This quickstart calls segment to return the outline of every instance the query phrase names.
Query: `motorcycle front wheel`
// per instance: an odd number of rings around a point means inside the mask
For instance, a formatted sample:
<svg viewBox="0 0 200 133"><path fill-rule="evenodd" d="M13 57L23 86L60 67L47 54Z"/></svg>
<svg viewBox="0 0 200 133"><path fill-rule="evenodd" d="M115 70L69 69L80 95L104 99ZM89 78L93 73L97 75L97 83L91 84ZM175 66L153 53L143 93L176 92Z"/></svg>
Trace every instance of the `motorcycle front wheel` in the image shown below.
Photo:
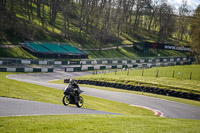
<svg viewBox="0 0 200 133"><path fill-rule="evenodd" d="M70 104L69 95L64 95L62 100L64 105L67 106L68 106L69 102Z"/></svg>
<svg viewBox="0 0 200 133"><path fill-rule="evenodd" d="M79 96L79 99L77 103L76 102L76 106L80 108L81 107L83 106L84 101L82 96Z"/></svg>

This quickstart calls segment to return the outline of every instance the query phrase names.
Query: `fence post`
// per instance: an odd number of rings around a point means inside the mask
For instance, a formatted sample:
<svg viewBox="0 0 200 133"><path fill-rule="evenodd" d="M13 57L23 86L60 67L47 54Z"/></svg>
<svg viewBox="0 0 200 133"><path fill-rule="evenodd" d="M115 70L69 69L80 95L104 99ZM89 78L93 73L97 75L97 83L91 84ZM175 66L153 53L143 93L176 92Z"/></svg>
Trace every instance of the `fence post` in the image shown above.
<svg viewBox="0 0 200 133"><path fill-rule="evenodd" d="M142 77L144 74L144 68L142 71Z"/></svg>
<svg viewBox="0 0 200 133"><path fill-rule="evenodd" d="M115 74L116 76L116 71L117 71L115 68Z"/></svg>
<svg viewBox="0 0 200 133"><path fill-rule="evenodd" d="M173 69L173 73L172 78L174 78L175 74L174 76L175 72Z"/></svg>
<svg viewBox="0 0 200 133"><path fill-rule="evenodd" d="M17 66L17 58L16 60L16 68Z"/></svg>
<svg viewBox="0 0 200 133"><path fill-rule="evenodd" d="M158 77L159 72L159 68L157 71L156 77Z"/></svg>
<svg viewBox="0 0 200 133"><path fill-rule="evenodd" d="M128 68L127 75L129 75L129 70Z"/></svg>
<svg viewBox="0 0 200 133"><path fill-rule="evenodd" d="M190 74L190 81L192 78L192 71Z"/></svg>

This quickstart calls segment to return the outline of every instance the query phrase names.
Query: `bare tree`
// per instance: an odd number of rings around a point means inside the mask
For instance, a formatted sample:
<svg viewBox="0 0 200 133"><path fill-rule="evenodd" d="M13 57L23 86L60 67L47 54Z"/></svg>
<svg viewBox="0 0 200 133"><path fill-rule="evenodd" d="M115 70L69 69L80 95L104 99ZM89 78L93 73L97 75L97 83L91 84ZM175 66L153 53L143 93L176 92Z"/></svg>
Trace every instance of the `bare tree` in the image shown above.
<svg viewBox="0 0 200 133"><path fill-rule="evenodd" d="M67 37L70 41L70 11L71 7L70 9L71 3L72 2L74 1L71 0L63 0L62 5L62 13L64 17L64 31L65 37Z"/></svg>
<svg viewBox="0 0 200 133"><path fill-rule="evenodd" d="M177 24L178 30L177 34L178 32L178 37L182 42L183 40L184 35L187 39L188 27L188 26L190 22L189 18L190 20L189 14L190 16L190 12L187 6L187 1L185 0L183 0L182 3L181 7L179 7L179 16L177 22L178 20Z"/></svg>
<svg viewBox="0 0 200 133"><path fill-rule="evenodd" d="M150 12L149 19L148 32L152 31L151 30L153 20L155 16L155 15L159 8L159 0L153 0L151 1L152 3L151 2Z"/></svg>
<svg viewBox="0 0 200 133"><path fill-rule="evenodd" d="M4 0L0 0L0 11L5 11L6 9L6 2L8 1Z"/></svg>
<svg viewBox="0 0 200 133"><path fill-rule="evenodd" d="M190 44L192 48L193 52L199 63L200 63L200 5L199 5L194 14L192 18L191 25L191 38L192 40Z"/></svg>
<svg viewBox="0 0 200 133"><path fill-rule="evenodd" d="M81 0L81 8L80 13L79 26L79 30L80 28L79 32L79 36L81 36L83 25L84 21L83 16L83 11L84 13L85 6L87 2L87 0Z"/></svg>
<svg viewBox="0 0 200 133"><path fill-rule="evenodd" d="M49 5L50 8L49 13L50 23L53 27L54 28L56 20L57 14L59 10L60 6L60 0L50 0L50 7Z"/></svg>
<svg viewBox="0 0 200 133"><path fill-rule="evenodd" d="M173 32L174 32L175 22L175 17L173 13L173 9L170 7L172 6L170 6L165 3L164 3L160 6L159 11L159 29L158 38L158 42L165 42L168 37L171 37Z"/></svg>
<svg viewBox="0 0 200 133"><path fill-rule="evenodd" d="M41 7L41 0L37 0L36 6L37 4L37 17L40 18L41 16L41 9L40 11Z"/></svg>

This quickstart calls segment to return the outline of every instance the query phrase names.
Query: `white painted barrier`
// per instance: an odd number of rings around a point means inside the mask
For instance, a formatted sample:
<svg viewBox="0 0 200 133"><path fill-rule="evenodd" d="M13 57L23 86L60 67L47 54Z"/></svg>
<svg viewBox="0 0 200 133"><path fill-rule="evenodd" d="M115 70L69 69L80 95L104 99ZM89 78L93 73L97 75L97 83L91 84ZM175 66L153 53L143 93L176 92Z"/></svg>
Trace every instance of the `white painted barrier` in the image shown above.
<svg viewBox="0 0 200 133"><path fill-rule="evenodd" d="M24 64L31 64L31 61L29 60L21 60L21 63Z"/></svg>
<svg viewBox="0 0 200 133"><path fill-rule="evenodd" d="M136 63L136 60L131 60L131 63Z"/></svg>
<svg viewBox="0 0 200 133"><path fill-rule="evenodd" d="M143 64L138 64L138 67L143 67Z"/></svg>
<svg viewBox="0 0 200 133"><path fill-rule="evenodd" d="M16 72L16 68L7 68L7 72Z"/></svg>
<svg viewBox="0 0 200 133"><path fill-rule="evenodd" d="M88 70L88 66L83 66L82 65L81 70L86 71L84 70Z"/></svg>
<svg viewBox="0 0 200 133"><path fill-rule="evenodd" d="M95 70L99 70L100 68L100 66L95 65L94 68Z"/></svg>
<svg viewBox="0 0 200 133"><path fill-rule="evenodd" d="M127 61L125 60L122 61L123 64L127 64Z"/></svg>
<svg viewBox="0 0 200 133"><path fill-rule="evenodd" d="M120 65L117 65L117 68L122 68L124 66Z"/></svg>
<svg viewBox="0 0 200 133"><path fill-rule="evenodd" d="M86 63L86 61L80 61L80 65L81 64L85 65Z"/></svg>
<svg viewBox="0 0 200 133"><path fill-rule="evenodd" d="M44 65L48 64L47 63L47 61L39 61L39 64Z"/></svg>
<svg viewBox="0 0 200 133"><path fill-rule="evenodd" d="M144 60L140 60L140 63L144 63Z"/></svg>
<svg viewBox="0 0 200 133"><path fill-rule="evenodd" d="M48 72L48 68L43 68L42 67L41 72Z"/></svg>
<svg viewBox="0 0 200 133"><path fill-rule="evenodd" d="M132 68L134 66L131 64L126 65L129 67L127 68Z"/></svg>
<svg viewBox="0 0 200 133"><path fill-rule="evenodd" d="M93 66L94 65L97 64L97 63L96 59L95 61L92 61Z"/></svg>
<svg viewBox="0 0 200 133"><path fill-rule="evenodd" d="M156 66L160 66L161 63L156 63Z"/></svg>
<svg viewBox="0 0 200 133"><path fill-rule="evenodd" d="M66 71L71 72L75 71L74 70L74 68L66 68Z"/></svg>
<svg viewBox="0 0 200 133"><path fill-rule="evenodd" d="M117 61L112 61L113 64L117 64L119 62Z"/></svg>
<svg viewBox="0 0 200 133"><path fill-rule="evenodd" d="M113 67L110 65L105 67L107 68L105 69L111 69Z"/></svg>
<svg viewBox="0 0 200 133"><path fill-rule="evenodd" d="M167 59L163 59L163 62L167 62Z"/></svg>
<svg viewBox="0 0 200 133"><path fill-rule="evenodd" d="M160 60L161 59L156 59L156 62L159 62Z"/></svg>
<svg viewBox="0 0 200 133"><path fill-rule="evenodd" d="M25 70L23 71L28 72L33 72L33 68L25 68Z"/></svg>
<svg viewBox="0 0 200 133"><path fill-rule="evenodd" d="M102 64L108 64L108 61L102 61Z"/></svg>
<svg viewBox="0 0 200 133"><path fill-rule="evenodd" d="M54 64L57 65L61 65L63 63L60 61L55 61Z"/></svg>

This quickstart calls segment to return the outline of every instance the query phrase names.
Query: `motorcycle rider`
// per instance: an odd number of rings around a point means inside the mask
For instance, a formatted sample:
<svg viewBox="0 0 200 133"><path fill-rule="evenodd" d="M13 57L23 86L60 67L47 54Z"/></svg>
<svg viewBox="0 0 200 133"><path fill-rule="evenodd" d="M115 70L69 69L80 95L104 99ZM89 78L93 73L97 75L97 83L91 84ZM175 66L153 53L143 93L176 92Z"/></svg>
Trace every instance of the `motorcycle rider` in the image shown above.
<svg viewBox="0 0 200 133"><path fill-rule="evenodd" d="M71 78L69 81L69 84L71 84L73 89L78 88L76 89L80 89L77 83L74 79Z"/></svg>
<svg viewBox="0 0 200 133"><path fill-rule="evenodd" d="M71 85L71 90L73 93L72 93L75 99L76 103L78 99L79 98L80 90L79 86L75 80L71 78L69 81L69 85ZM76 89L77 89L77 90ZM76 91L75 90L76 90Z"/></svg>

